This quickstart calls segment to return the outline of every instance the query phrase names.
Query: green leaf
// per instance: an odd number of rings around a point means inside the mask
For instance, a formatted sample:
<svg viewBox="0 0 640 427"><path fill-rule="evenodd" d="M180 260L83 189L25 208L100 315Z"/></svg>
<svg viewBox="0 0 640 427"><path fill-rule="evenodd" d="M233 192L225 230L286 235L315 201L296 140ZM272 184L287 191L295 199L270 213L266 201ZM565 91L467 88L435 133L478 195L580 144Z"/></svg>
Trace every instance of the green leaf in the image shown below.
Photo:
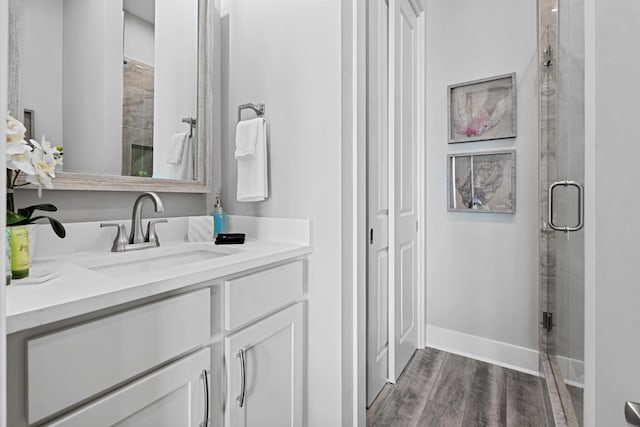
<svg viewBox="0 0 640 427"><path fill-rule="evenodd" d="M27 218L17 223L12 225L24 225L34 223L40 219L44 219L48 220L54 232L58 237L63 238L66 236L66 231L62 223L55 219L47 216L39 216L31 218Z"/></svg>
<svg viewBox="0 0 640 427"><path fill-rule="evenodd" d="M30 218L34 211L37 210L44 211L53 212L57 211L57 207L51 204L38 204L40 205L35 205L20 209L18 209L18 214L23 216L27 218Z"/></svg>

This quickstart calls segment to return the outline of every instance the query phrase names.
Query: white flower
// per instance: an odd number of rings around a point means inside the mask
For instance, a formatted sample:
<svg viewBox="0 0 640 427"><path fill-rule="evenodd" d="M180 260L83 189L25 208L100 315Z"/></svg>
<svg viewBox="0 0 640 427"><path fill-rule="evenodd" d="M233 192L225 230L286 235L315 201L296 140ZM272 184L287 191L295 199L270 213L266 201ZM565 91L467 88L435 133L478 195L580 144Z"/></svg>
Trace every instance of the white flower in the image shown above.
<svg viewBox="0 0 640 427"><path fill-rule="evenodd" d="M54 187L52 181L55 177L55 167L62 163L62 152L46 140L44 134L41 142L31 139L28 143L24 140L26 129L23 124L8 114L7 121L6 148L6 167L11 170L26 173L25 181L38 187L38 196L41 196L43 186L50 189ZM12 186L14 183L8 183Z"/></svg>
<svg viewBox="0 0 640 427"><path fill-rule="evenodd" d="M35 172L31 166L30 157L31 148L28 143L24 140L24 136L26 129L23 124L8 114L7 121L6 148L6 167L10 169L23 171L27 174L33 174Z"/></svg>
<svg viewBox="0 0 640 427"><path fill-rule="evenodd" d="M11 155L10 159L7 162L7 168L13 170L21 171L28 175L32 175L36 173L33 167L32 162L32 151L28 150L22 153Z"/></svg>
<svg viewBox="0 0 640 427"><path fill-rule="evenodd" d="M25 137L26 129L22 123L13 117L9 113L7 119L7 142L23 141Z"/></svg>
<svg viewBox="0 0 640 427"><path fill-rule="evenodd" d="M54 162L53 167L62 164L62 157L60 152L57 146L53 146L50 142L46 140L45 135L42 135L42 143L32 139L31 138L30 143L34 148L34 152L36 150L41 150L44 154L48 162Z"/></svg>
<svg viewBox="0 0 640 427"><path fill-rule="evenodd" d="M43 134L42 143L38 143L35 139L30 141L34 148L31 157L31 164L34 170L34 174L30 174L24 179L28 182L38 187L38 195L41 197L42 185L49 189L53 188L52 178L55 178L55 166L63 161L62 160L57 149L47 142Z"/></svg>

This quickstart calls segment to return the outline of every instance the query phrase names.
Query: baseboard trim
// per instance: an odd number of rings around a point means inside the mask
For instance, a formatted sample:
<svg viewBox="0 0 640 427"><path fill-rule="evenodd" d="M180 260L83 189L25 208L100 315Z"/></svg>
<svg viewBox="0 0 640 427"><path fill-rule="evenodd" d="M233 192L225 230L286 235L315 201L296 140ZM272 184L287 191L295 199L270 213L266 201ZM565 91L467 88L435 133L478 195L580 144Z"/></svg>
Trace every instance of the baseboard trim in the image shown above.
<svg viewBox="0 0 640 427"><path fill-rule="evenodd" d="M504 367L533 375L539 376L539 352L534 350L514 345L443 328L431 325L426 325L426 346Z"/></svg>

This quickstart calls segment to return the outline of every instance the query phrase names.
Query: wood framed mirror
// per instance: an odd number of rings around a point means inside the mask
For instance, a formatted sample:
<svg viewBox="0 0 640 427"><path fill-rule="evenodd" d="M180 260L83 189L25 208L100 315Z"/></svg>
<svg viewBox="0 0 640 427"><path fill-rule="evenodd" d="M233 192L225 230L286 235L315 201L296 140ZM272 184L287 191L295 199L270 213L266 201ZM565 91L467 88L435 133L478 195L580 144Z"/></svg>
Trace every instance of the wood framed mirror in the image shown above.
<svg viewBox="0 0 640 427"><path fill-rule="evenodd" d="M30 120L36 124L33 137L40 142L43 133L52 144L64 146L63 171L57 171L53 189L68 190L127 191L146 191L206 193L211 191L213 174L214 94L214 0L193 0L177 2L166 0L146 0L148 14L135 8L145 2L122 0L9 0L9 64L8 105L10 113L20 121L24 120L24 110L30 111ZM169 162L171 144L179 140L185 148L178 157L190 163L176 174ZM128 92L146 92L130 103L125 82L134 80L139 85ZM147 26L153 32L146 36L148 49L142 48L138 29ZM36 45L40 51L27 51L24 44ZM176 22L178 13L193 21ZM152 113L143 112L145 103L151 106ZM34 101L34 92L46 101ZM127 67L134 70L134 75L126 75ZM38 32L47 39L33 39ZM135 75L135 70L142 70L146 76ZM133 37L139 48L131 48ZM176 138L189 133L187 140ZM40 31L34 30L40 23Z"/></svg>

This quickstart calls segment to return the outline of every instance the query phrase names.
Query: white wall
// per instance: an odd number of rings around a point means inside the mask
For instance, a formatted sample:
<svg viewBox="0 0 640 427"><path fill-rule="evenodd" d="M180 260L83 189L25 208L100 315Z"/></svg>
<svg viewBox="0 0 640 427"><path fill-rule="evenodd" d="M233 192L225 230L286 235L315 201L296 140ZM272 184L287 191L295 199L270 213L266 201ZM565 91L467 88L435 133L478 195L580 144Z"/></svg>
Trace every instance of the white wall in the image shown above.
<svg viewBox="0 0 640 427"><path fill-rule="evenodd" d="M176 2L172 0L156 0L155 38L154 101L154 177L171 177L170 168L166 161L168 146L173 134L181 132L189 131L189 125L181 122L181 118L196 117L197 101L197 68L198 10L197 1L193 0Z"/></svg>
<svg viewBox="0 0 640 427"><path fill-rule="evenodd" d="M589 0L585 2L586 16L586 142L586 204L586 331L585 376L585 426L626 426L623 413L624 403L628 400L640 402L640 374L637 363L640 345L637 339L640 322L638 275L638 246L640 201L636 196L640 173L637 163L640 153L637 135L638 106L634 95L640 93L640 57L635 54L640 36L640 3L633 0L613 0L605 2Z"/></svg>
<svg viewBox="0 0 640 427"><path fill-rule="evenodd" d="M123 46L124 52L124 56L144 63L153 66L154 64L154 44L155 40L154 29L154 25L132 14L124 11L124 42Z"/></svg>
<svg viewBox="0 0 640 427"><path fill-rule="evenodd" d="M122 125L122 1L82 0L64 0L63 97L63 126L65 155L64 160L68 170L121 175L122 146L121 141Z"/></svg>
<svg viewBox="0 0 640 427"><path fill-rule="evenodd" d="M225 0L223 4L223 133L222 144L223 186L223 205L229 213L262 216L312 218L314 253L309 257L308 356L307 398L311 405L308 416L310 427L341 426L341 286L340 264L341 230L340 225L341 193L341 3L337 0L306 0L293 2L286 0ZM236 163L233 157L234 134L238 105L247 102L264 102L269 131L270 199L259 203L236 203Z"/></svg>
<svg viewBox="0 0 640 427"><path fill-rule="evenodd" d="M22 61L21 86L20 90L23 108L34 110L35 126L33 137L40 142L43 132L49 141L55 144L62 144L64 140L62 129L63 118L62 101L62 80L63 64L62 60L63 14L62 0L29 0L23 2L22 28L29 30L22 32Z"/></svg>
<svg viewBox="0 0 640 427"><path fill-rule="evenodd" d="M538 329L538 184L537 17L537 2L516 2L509 0L460 0L427 2L426 11L427 25L427 96L426 107L427 129L427 183L426 192L427 226L427 263L426 267L427 341L428 345L441 344L448 338L456 337L469 345L467 353L479 345L486 344L499 350L491 356L499 362L501 349L509 348L523 355L528 362L517 358L501 361L510 364L526 364L525 368L537 370ZM518 121L517 138L513 139L447 145L447 85L512 72L517 72ZM516 211L514 215L447 212L447 180L446 153L489 150L498 148L515 148L517 152L517 190ZM455 333L468 334L481 339L469 341L466 336ZM522 351L509 345L523 347Z"/></svg>

